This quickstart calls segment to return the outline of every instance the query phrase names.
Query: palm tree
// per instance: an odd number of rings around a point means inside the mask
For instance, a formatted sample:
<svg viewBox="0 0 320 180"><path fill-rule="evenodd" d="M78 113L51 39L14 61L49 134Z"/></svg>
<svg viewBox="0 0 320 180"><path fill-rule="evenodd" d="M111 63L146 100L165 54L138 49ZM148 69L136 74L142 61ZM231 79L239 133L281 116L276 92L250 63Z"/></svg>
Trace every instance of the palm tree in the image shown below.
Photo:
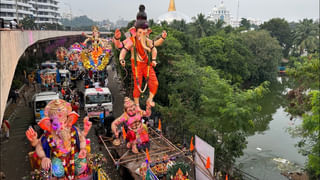
<svg viewBox="0 0 320 180"><path fill-rule="evenodd" d="M197 37L203 37L208 35L208 29L210 25L210 22L206 19L204 14L201 13L196 16L198 17L195 17L191 18L194 20L193 24L195 27L195 29Z"/></svg>
<svg viewBox="0 0 320 180"><path fill-rule="evenodd" d="M308 53L311 53L315 51L319 48L319 25L315 24L312 19L304 19L298 23L294 31L294 35L293 35L295 47L299 49L300 56L302 54L305 49Z"/></svg>
<svg viewBox="0 0 320 180"><path fill-rule="evenodd" d="M182 19L183 20L173 20L170 24L169 26L172 28L182 32L185 32L187 27L186 26L186 21Z"/></svg>

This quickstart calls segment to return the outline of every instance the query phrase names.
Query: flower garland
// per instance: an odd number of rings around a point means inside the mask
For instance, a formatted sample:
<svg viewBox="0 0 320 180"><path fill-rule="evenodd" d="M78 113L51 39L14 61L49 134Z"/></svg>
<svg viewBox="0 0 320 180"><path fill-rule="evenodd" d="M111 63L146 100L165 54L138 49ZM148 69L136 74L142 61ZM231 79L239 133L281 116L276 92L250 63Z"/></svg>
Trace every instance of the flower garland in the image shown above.
<svg viewBox="0 0 320 180"><path fill-rule="evenodd" d="M66 175L65 176L69 179L74 179L75 173L75 157L76 149L75 151L76 143L76 139L75 134L76 136L76 131L73 127L71 130L71 154L66 157L64 157L62 156L66 154L62 152L61 152L54 141L53 138L52 134L46 134L47 140L50 147L55 157L56 157L62 160L63 161L62 166L63 164L64 170Z"/></svg>

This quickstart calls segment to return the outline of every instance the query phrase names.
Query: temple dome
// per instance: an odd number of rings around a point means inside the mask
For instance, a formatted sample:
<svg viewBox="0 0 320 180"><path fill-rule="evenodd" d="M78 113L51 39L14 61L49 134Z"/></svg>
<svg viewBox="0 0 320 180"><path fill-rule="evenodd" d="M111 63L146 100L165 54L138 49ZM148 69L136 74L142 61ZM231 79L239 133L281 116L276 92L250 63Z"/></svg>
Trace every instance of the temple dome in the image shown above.
<svg viewBox="0 0 320 180"><path fill-rule="evenodd" d="M185 20L187 24L188 23L191 22L191 18L186 15L185 14L178 11L176 11L174 0L170 0L169 9L168 7L168 12L158 17L157 22L157 23L161 23L163 21L167 21L169 24L175 20L181 21L179 20Z"/></svg>

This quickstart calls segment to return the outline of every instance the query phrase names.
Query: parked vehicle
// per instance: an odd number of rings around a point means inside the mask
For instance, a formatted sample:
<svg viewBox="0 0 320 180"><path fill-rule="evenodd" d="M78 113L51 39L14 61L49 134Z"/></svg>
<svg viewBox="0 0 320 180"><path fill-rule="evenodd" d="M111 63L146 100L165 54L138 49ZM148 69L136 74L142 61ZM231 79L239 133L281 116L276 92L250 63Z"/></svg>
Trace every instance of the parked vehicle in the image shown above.
<svg viewBox="0 0 320 180"><path fill-rule="evenodd" d="M46 68L53 69L57 69L57 63L55 62L50 61L46 61L46 62L41 63L41 69L48 69Z"/></svg>
<svg viewBox="0 0 320 180"><path fill-rule="evenodd" d="M46 105L52 100L59 99L59 94L55 92L51 92L47 91L48 92L41 92L34 95L32 99L32 104L34 111L35 123L38 123L41 119L41 111L43 112Z"/></svg>
<svg viewBox="0 0 320 180"><path fill-rule="evenodd" d="M84 96L85 106L85 111L87 115L90 119L100 119L102 113L104 118L105 117L112 115L113 105L113 99L110 90L107 88L88 88L86 89L85 90Z"/></svg>

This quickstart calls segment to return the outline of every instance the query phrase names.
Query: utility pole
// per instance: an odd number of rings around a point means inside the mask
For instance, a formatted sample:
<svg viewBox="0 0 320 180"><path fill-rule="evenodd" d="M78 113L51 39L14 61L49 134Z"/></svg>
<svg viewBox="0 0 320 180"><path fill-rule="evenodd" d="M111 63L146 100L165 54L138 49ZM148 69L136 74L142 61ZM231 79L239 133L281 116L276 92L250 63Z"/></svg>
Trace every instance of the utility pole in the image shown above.
<svg viewBox="0 0 320 180"><path fill-rule="evenodd" d="M71 20L71 27L70 28L72 32L72 17L73 19L72 14L72 10L70 6L70 10Z"/></svg>
<svg viewBox="0 0 320 180"><path fill-rule="evenodd" d="M66 3L63 2L63 4L67 5L69 8L71 20L70 19L71 23L70 29L72 32L72 17L73 19L72 14L72 9L70 4Z"/></svg>
<svg viewBox="0 0 320 180"><path fill-rule="evenodd" d="M237 22L240 27L239 18L239 1L241 0L238 0L237 11Z"/></svg>
<svg viewBox="0 0 320 180"><path fill-rule="evenodd" d="M37 29L40 30L39 26L39 22L38 11L38 0L35 0L36 4L36 9L35 7L36 11L36 19Z"/></svg>

